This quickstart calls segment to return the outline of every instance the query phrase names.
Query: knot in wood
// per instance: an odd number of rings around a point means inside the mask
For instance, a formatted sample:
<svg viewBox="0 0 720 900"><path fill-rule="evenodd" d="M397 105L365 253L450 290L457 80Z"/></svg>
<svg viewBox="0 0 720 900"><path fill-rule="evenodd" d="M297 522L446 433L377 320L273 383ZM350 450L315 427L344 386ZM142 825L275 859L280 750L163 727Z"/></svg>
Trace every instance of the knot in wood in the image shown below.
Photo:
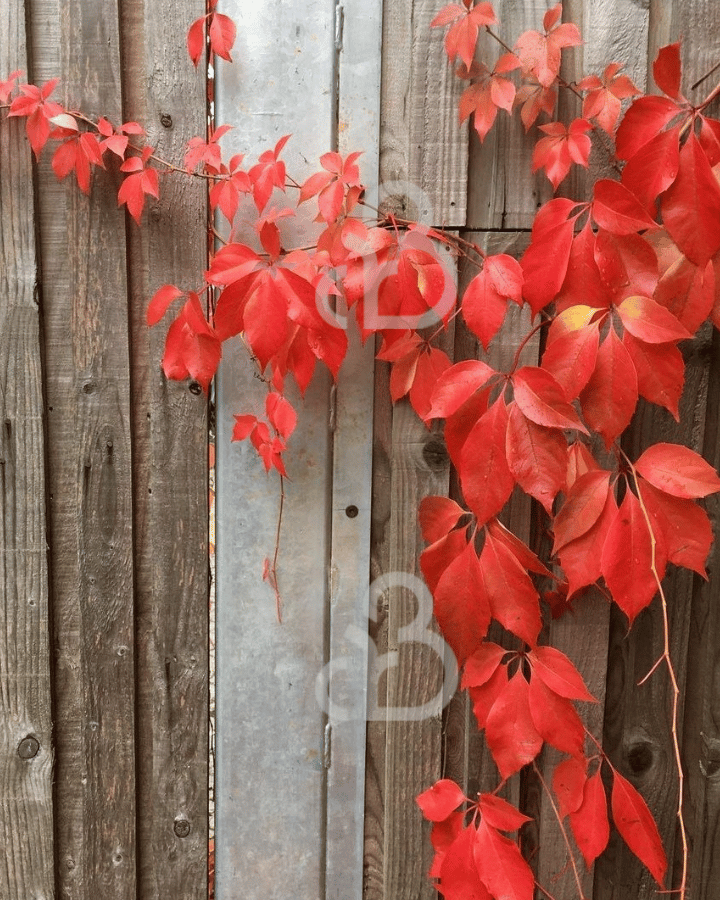
<svg viewBox="0 0 720 900"><path fill-rule="evenodd" d="M439 437L434 437L423 446L422 455L425 462L431 471L435 472L439 472L447 467L449 460L447 450L443 441Z"/></svg>
<svg viewBox="0 0 720 900"><path fill-rule="evenodd" d="M168 129L172 128L173 123L170 114L166 113L162 113L160 116L160 122L163 127Z"/></svg>
<svg viewBox="0 0 720 900"><path fill-rule="evenodd" d="M17 750L18 756L22 759L28 760L34 758L38 754L40 747L38 740L34 736L28 735L19 744Z"/></svg>

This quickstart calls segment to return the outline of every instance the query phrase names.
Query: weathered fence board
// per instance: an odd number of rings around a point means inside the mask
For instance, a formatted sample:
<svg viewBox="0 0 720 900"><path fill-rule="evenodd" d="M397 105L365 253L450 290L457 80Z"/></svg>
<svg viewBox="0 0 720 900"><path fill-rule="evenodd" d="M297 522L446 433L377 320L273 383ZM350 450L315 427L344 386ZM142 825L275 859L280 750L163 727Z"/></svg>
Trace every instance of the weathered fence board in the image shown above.
<svg viewBox="0 0 720 900"><path fill-rule="evenodd" d="M2 117L0 140L0 894L3 899L201 900L207 885L208 743L207 401L197 384L167 382L158 367L165 333L144 324L146 301L161 283L198 286L207 252L203 183L167 175L139 230L116 205L117 171L97 172L89 200L51 174L47 150L34 175L21 123ZM280 608L261 577L263 557L273 558L281 490L245 444L230 444L234 413L262 408L267 387L252 375L241 343L226 355L218 392L218 646L217 895L219 899L412 900L436 896L426 876L433 849L414 797L440 776L453 777L470 793L496 788L498 775L462 693L441 713L438 695L452 660L438 656L433 625L417 640L429 600L416 577L418 502L424 494L457 490L440 433L421 424L405 402L390 404L386 364L372 371L373 346L355 341L336 388L322 376L307 393L288 465L279 555ZM456 121L462 87L443 57L443 31L429 28L441 0L304 0L290 4L233 0L222 9L239 22L234 65L218 64L216 122L237 125L223 145L252 156L294 131L283 157L296 178L311 173L322 152L359 150L370 204L428 224L450 226L493 252L521 252L537 207L551 195L546 177L529 173L534 138L502 112L484 145ZM0 77L19 67L36 83L59 75L61 98L87 113L143 122L159 154L180 164L185 142L206 129L206 77L186 59L185 30L206 11L204 0L12 0L0 8ZM659 603L642 613L628 635L626 619L596 596L579 600L577 613L549 624L546 637L576 660L599 704L588 709L590 731L603 739L613 762L648 798L679 880L676 773L668 717L671 698L664 671L637 685L663 650ZM671 616L671 649L682 691L680 731L691 868L689 900L714 900L720 875L720 739L718 574L720 547L709 559L710 582L674 570L665 581ZM659 47L683 36L684 91L696 103L714 86L716 76L691 89L716 63L720 10L712 0L565 0L564 19L580 24L586 44L565 52L564 76L571 81L616 59L642 88ZM686 441L718 466L720 340L708 329L688 353L682 426L661 410L642 405L624 449L634 458L652 440ZM522 830L522 845L541 884L558 900L578 900L565 844L539 775L527 770L502 788L535 819ZM647 900L658 886L616 837L590 873L579 860L584 894L597 900ZM527 316L515 310L487 355L458 322L441 340L455 360L479 357L507 371L526 332ZM542 21L546 0L497 0L498 32L510 42ZM503 515L536 548L548 539L528 499L514 496ZM589 173L573 172L559 192L580 197L608 160L596 146ZM558 115L579 114L579 98L562 94ZM537 765L547 782L558 757L546 749ZM537 339L523 347L522 364L538 361ZM494 60L499 45L484 35L481 48ZM294 234L307 236L309 218L300 217ZM717 527L720 505L707 503Z"/></svg>
<svg viewBox="0 0 720 900"><path fill-rule="evenodd" d="M128 249L132 360L132 390L137 710L138 856L141 900L202 897L207 884L208 812L208 619L207 456L207 398L196 383L167 381L160 369L165 329L148 329L144 315L148 299L161 284L170 282L191 289L199 285L207 260L204 180L169 176L162 178L160 201L152 202L142 228L130 225ZM204 0L125 1L122 5L124 118L145 123L149 140L160 156L181 165L187 140L206 131L206 84L201 65L196 70L187 59L178 59L190 23L205 13Z"/></svg>
<svg viewBox="0 0 720 900"><path fill-rule="evenodd" d="M0 133L0 376L0 684L0 896L9 900L51 896L54 882L50 660L43 417L42 372L38 301L38 268L30 149L19 120ZM0 11L0 72L27 71L25 6L21 0L3 5Z"/></svg>
<svg viewBox="0 0 720 900"><path fill-rule="evenodd" d="M56 771L57 833L59 892L67 898L109 893L118 898L134 898L136 857L134 648L130 382L124 216L111 192L96 179L88 198L71 183L58 184L46 161L38 176L45 332L51 568L55 642L54 671ZM121 72L117 5L48 0L32 4L35 79L61 78L61 98L89 114L121 121Z"/></svg>

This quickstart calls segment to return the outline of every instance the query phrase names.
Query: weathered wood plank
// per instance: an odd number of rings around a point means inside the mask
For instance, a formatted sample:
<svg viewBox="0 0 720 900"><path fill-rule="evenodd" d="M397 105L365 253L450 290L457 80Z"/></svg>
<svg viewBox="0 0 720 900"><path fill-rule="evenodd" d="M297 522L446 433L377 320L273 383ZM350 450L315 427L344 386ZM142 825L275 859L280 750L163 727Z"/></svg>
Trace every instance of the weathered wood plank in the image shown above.
<svg viewBox="0 0 720 900"><path fill-rule="evenodd" d="M657 602L639 617L627 640L622 639L627 626L619 615L613 614L605 731L607 748L615 764L642 791L657 819L663 841L672 862L668 880L674 888L679 877L679 843L676 830L677 780L669 730L670 690L663 668L639 689L636 684L662 651L662 633L660 614ZM697 450L702 450L710 379L709 367L711 334L708 327L686 353L685 389L680 410L680 426L665 412L642 404L627 446L633 459L650 443L660 440L687 444ZM668 23L683 23L683 88L689 92L690 85L716 62L713 36L720 12L715 4L681 0L673 5L673 11L663 10L661 18L651 16L648 55L654 59L658 45L680 36L668 33ZM706 683L710 672L697 673L695 644L688 650L690 636L698 632L692 621L694 577L685 570L674 570L664 581L670 607L671 652L683 697L688 676ZM685 805L697 860L703 860L708 824L702 817L704 788L696 773L700 764L708 760L697 720L688 719L689 731L684 734L681 703L680 734L684 744L685 766L689 774L692 802ZM655 889L650 878L629 852L614 840L597 869L609 884L632 886L639 898L651 897ZM596 900L613 897L611 886L599 894L596 886ZM712 85L707 83L696 94L703 96ZM694 621L702 621L702 603Z"/></svg>
<svg viewBox="0 0 720 900"><path fill-rule="evenodd" d="M500 780L499 774L476 723L466 692L459 692L449 706L445 717L446 737L444 744L443 776L455 778L472 796L480 791L494 791ZM510 304L504 325L486 352L475 335L462 323L457 323L455 337L455 361L473 358L481 358L498 371L510 372L516 352L530 329L530 317L527 311ZM467 231L461 236L490 254L506 253L518 258L528 244L528 234L524 232L483 232ZM530 505L527 498L515 491L503 512L503 522L525 541L530 539ZM530 365L537 363L538 341L535 337L525 345L520 356L520 363ZM460 267L459 286L462 292L478 270L471 262L465 260ZM519 779L510 779L504 794L512 803L519 801ZM501 628L493 626L492 640L502 640ZM461 502L459 492L454 498Z"/></svg>
<svg viewBox="0 0 720 900"><path fill-rule="evenodd" d="M82 196L73 183L58 185L46 164L39 170L40 230L43 267L43 303L47 382L51 553L55 648L55 702L58 889L63 898L106 896L129 900L136 897L134 633L133 599L131 437L126 266L124 212L118 210L114 187L102 173L95 180L90 197ZM30 9L35 81L61 77L61 97L73 108L121 122L120 62L117 5L109 2L39 0Z"/></svg>
<svg viewBox="0 0 720 900"><path fill-rule="evenodd" d="M435 226L464 227L466 216L467 125L459 126L457 108L462 86L444 52L441 29L430 29L430 23L440 7L434 0L394 0L384 5L382 72L382 127L380 153L381 200L396 215Z"/></svg>
<svg viewBox="0 0 720 900"><path fill-rule="evenodd" d="M143 900L199 898L207 886L208 766L208 570L207 399L194 383L167 381L160 370L165 329L146 327L145 311L149 297L164 282L192 288L200 284L206 264L206 184L200 179L162 176L160 202L151 201L141 229L131 228L128 245L132 335L133 461L136 583L138 726L137 740L139 897ZM142 122L159 155L181 166L186 142L206 129L206 91L203 67L192 67L184 43L189 24L206 12L203 0L152 2L136 0L122 4L124 119Z"/></svg>
<svg viewBox="0 0 720 900"><path fill-rule="evenodd" d="M491 229L530 229L536 209L552 196L550 183L542 173L531 175L531 160L535 137L532 131L526 136L517 112L511 117L501 110L493 128L481 145L475 129L471 128L469 167L467 228L476 230ZM492 30L511 47L523 31L540 28L543 15L547 8L546 0L501 0L492 4L500 21ZM482 33L479 41L477 57L492 67L496 59L506 51L486 33Z"/></svg>
<svg viewBox="0 0 720 900"><path fill-rule="evenodd" d="M367 628L370 587L370 527L372 488L372 448L374 345L370 340L362 347L354 324L349 328L350 345L334 392L332 464L331 572L328 661L344 666L340 680L330 679L328 687L330 706L327 726L330 745L326 808L326 900L362 900L363 875L365 782L365 748L368 676L368 641ZM338 64L338 149L343 155L363 148L361 160L367 202L377 206L379 167L380 92L382 24L382 3L377 0L345 0L342 9L342 28ZM332 704L339 701L341 716L333 716Z"/></svg>
<svg viewBox="0 0 720 900"><path fill-rule="evenodd" d="M720 570L720 543L716 538L708 563L709 583L696 579L690 630L690 648L686 681L683 753L687 765L686 800L691 849L690 894L693 900L712 900L716 895L720 877L720 727L720 622L718 598L718 574ZM711 363L704 448L705 456L718 470L720 463L720 338L716 332L712 339ZM716 495L705 501L715 533L720 525L720 504Z"/></svg>
<svg viewBox="0 0 720 900"><path fill-rule="evenodd" d="M38 272L31 156L22 121L8 119L5 112L0 113L0 352L0 896L12 900L33 897L51 898L54 891L51 704L45 473L45 440L43 430L42 368L38 307ZM7 73L20 69L27 73L25 4L21 0L3 5L0 11L0 71Z"/></svg>
<svg viewBox="0 0 720 900"><path fill-rule="evenodd" d="M386 676L370 686L369 704L378 703L378 720L368 723L366 809L365 900L429 899L436 893L426 876L432 856L429 834L415 803L415 797L441 776L442 725L440 696L451 664L418 637L431 627L432 600L419 579L417 560L423 546L416 515L422 496L447 492L449 485L449 463L442 439L436 429L428 431L405 400L391 408L385 363L377 366L373 481L373 516L371 572L376 584L386 586L371 597L371 637L379 654L391 653ZM434 703L430 715L414 718L413 707ZM452 352L452 331L443 336L444 350ZM410 626L415 637L411 640L403 638L403 628Z"/></svg>
<svg viewBox="0 0 720 900"><path fill-rule="evenodd" d="M261 411L267 387L256 378L240 343L226 354L219 376L217 466L217 649L216 889L218 900L237 900L238 884L247 898L323 897L325 877L324 824L327 756L324 752L324 715L316 698L316 680L326 662L331 490L329 378L319 377L298 404L300 415L287 464L292 480L285 484L286 499L280 539L279 582L283 598L281 624L277 620L273 593L262 580L262 559L274 553L279 495L277 478L268 478L252 447L230 443L234 412ZM290 6L265 1L250 5L235 1L224 10L242 24L234 56L238 65L217 67L216 121L239 126L226 139L226 146L254 157L289 131L295 135L283 153L292 176L301 179L312 172L320 155L333 147L336 118L334 80L335 54L335 4L329 0L310 0Z"/></svg>

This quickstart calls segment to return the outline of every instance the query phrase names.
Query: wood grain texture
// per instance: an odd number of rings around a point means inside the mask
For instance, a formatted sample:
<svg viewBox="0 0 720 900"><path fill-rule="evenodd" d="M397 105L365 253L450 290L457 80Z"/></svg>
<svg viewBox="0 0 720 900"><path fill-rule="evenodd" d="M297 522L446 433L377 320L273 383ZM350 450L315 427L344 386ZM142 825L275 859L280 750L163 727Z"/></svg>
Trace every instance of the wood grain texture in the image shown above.
<svg viewBox="0 0 720 900"><path fill-rule="evenodd" d="M365 900L429 900L436 894L426 875L432 856L429 835L414 798L440 777L443 738L440 701L430 717L414 720L402 712L432 701L439 695L446 672L443 660L427 646L419 642L404 643L400 631L404 626L423 627L432 603L427 591L415 589L409 579L419 574L416 563L423 546L416 515L422 497L449 490L449 461L440 433L434 428L428 431L404 399L390 407L386 364L377 364L373 466L373 523L371 553L371 579L385 578L388 587L374 598L370 636L379 654L397 652L384 678L369 688L376 693L380 714L388 706L387 719L368 723L366 785ZM452 331L443 337L445 352L451 351Z"/></svg>
<svg viewBox="0 0 720 900"><path fill-rule="evenodd" d="M693 900L710 900L715 897L720 879L720 858L717 849L720 845L720 622L718 600L718 575L720 571L720 544L716 539L708 561L709 583L696 578L689 639L692 650L688 655L688 668L686 681L683 754L687 764L686 805L690 830L691 848L690 895ZM704 455L716 469L720 468L720 340L717 332L712 337L711 362L704 447ZM720 523L720 504L716 495L707 499L706 504L715 534Z"/></svg>
<svg viewBox="0 0 720 900"><path fill-rule="evenodd" d="M536 136L534 132L526 135L517 111L512 117L500 110L494 126L482 144L474 128L471 128L469 163L467 228L479 230L488 229L514 230L530 228L537 209L552 196L551 184L542 173L531 175L531 158ZM492 4L500 21L492 30L511 47L523 31L540 28L547 6L546 0L501 0ZM483 33L479 41L477 57L492 68L495 62L505 51L487 33Z"/></svg>
<svg viewBox="0 0 720 900"><path fill-rule="evenodd" d="M429 27L440 6L435 0L393 0L384 4L380 161L381 203L398 216L413 219L431 226L464 227L466 216L467 126L458 127L457 107L462 87L446 57L443 45L443 29Z"/></svg>
<svg viewBox="0 0 720 900"><path fill-rule="evenodd" d="M656 817L671 863L668 887L676 886L679 875L679 845L676 831L677 781L668 724L670 690L665 673L659 672L642 687L635 686L662 651L662 627L657 601L637 619L628 639L624 637L627 625L615 611L611 621L611 645L608 675L605 732L607 749L615 765L642 791ZM666 412L641 403L626 446L633 459L649 444L658 441L685 443L697 451L713 452L705 436L707 413L711 408L708 398L712 337L708 326L685 353L686 371L685 388L680 408L680 425L676 424ZM677 2L658 19L651 14L648 53L654 58L658 45L680 36L668 34L668 23L682 22L685 89L715 63L713 36L720 12L714 4ZM678 673L682 699L688 677L707 686L712 670L712 658L705 657L707 668L699 674L696 655L697 623L704 620L702 593L697 611L693 611L693 597L698 597L692 572L672 569L664 582L670 608L671 655ZM680 734L684 744L684 764L689 775L690 798L685 807L697 874L707 865L706 841L713 840L702 815L707 813L704 789L713 783L697 777L698 767L708 765L710 748L703 738L703 724L691 715L699 707L692 700L683 726L681 706ZM639 898L651 897L655 889L651 879L627 850L615 838L597 868L607 886L595 894L596 900L609 900L617 886L633 887ZM705 697L712 697L712 688L703 687ZM709 721L705 712L701 722ZM700 94L710 89L706 84Z"/></svg>
<svg viewBox="0 0 720 900"><path fill-rule="evenodd" d="M124 212L118 209L112 176L96 175L90 197L82 196L73 183L57 184L46 160L39 173L40 242L43 266L43 307L47 381L51 556L54 621L54 696L55 700L58 891L62 898L105 896L128 900L136 898L135 721L130 382ZM60 76L64 102L92 116L104 114L114 122L121 121L120 61L117 5L80 0L59 3L49 0L32 5L31 16L35 81Z"/></svg>
<svg viewBox="0 0 720 900"><path fill-rule="evenodd" d="M22 121L9 119L0 112L0 352L0 896L12 900L34 897L50 900L54 895L51 701L49 607L46 525L45 438L43 429L42 366L37 288L38 272L31 156ZM0 10L0 72L27 70L25 8L22 1L4 4Z"/></svg>
<svg viewBox="0 0 720 900"><path fill-rule="evenodd" d="M144 900L200 898L207 886L208 810L208 531L207 398L192 381L167 381L160 368L166 327L149 329L144 318L148 300L163 282L190 288L199 284L206 265L206 186L200 179L162 176L159 201L150 201L141 229L131 226L128 245L132 342L131 365L136 592L136 673L138 697L137 743L139 896ZM187 140L206 131L206 91L202 65L194 69L185 50L186 27L205 12L203 1L153 2L137 0L122 4L124 119L143 122L150 142L162 157L181 165Z"/></svg>

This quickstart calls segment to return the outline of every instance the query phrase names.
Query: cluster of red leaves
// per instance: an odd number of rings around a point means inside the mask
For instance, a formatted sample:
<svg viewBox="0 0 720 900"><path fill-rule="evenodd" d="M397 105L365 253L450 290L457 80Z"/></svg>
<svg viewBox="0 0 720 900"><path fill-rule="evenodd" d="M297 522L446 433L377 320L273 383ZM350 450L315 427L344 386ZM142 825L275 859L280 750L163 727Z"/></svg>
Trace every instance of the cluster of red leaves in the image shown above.
<svg viewBox="0 0 720 900"><path fill-rule="evenodd" d="M389 364L392 400L406 398L424 422L443 419L446 445L459 479L460 498L427 497L419 510L426 547L420 561L441 630L462 668L462 680L503 782L536 759L545 742L565 755L551 779L557 807L588 866L607 846L611 822L661 885L667 866L658 831L643 798L601 752L587 754L588 735L575 705L594 701L573 662L557 650L539 644L546 598L554 616L594 584L633 621L654 599L669 563L703 574L713 531L697 500L720 489L720 477L689 448L662 443L648 448L633 463L617 444L642 397L678 417L685 370L679 343L692 337L708 318L720 328L720 123L682 96L679 45L661 49L653 73L663 96L642 96L616 62L572 87L583 96L582 119L543 124L532 160L556 188L574 164L587 166L595 129L614 142L621 178L598 180L587 202L553 198L535 216L529 247L520 260L470 247L479 269L460 299L439 249L441 242L467 254L468 246L442 234L390 218L375 223L364 220L358 154L329 153L289 200L282 138L248 167L239 153L225 163L220 142L228 127L189 141L182 171L208 179L210 206L230 223L230 240L213 256L201 286L191 291L164 284L149 302L147 322L155 326L173 309L162 365L168 379L193 378L206 390L217 370L224 341L241 336L268 387L264 410L237 415L232 439L249 441L267 469L286 474L283 456L297 416L284 394L289 376L304 394L319 360L337 378L348 344L346 321L353 316L362 337L381 336L378 359ZM526 128L555 108L562 50L581 43L577 26L562 22L560 3L545 13L542 31L527 31L490 66L475 60L480 33L497 23L491 3L464 0L441 9L432 25L447 27L446 52L469 84L460 101L460 120L471 117L482 140L492 128L499 110L518 111ZM430 875L449 900L531 900L534 876L509 833L520 829L528 817L492 793L471 799L445 779L417 798L431 828L436 855ZM21 72L0 83L0 103L25 124L36 157L50 139L58 142L51 163L59 179L74 171L81 189L89 193L92 167L104 168L108 151L124 176L117 199L139 223L146 196L159 196L153 148L129 144L144 133L137 123L93 122L49 99L57 83L16 85ZM480 359L454 363L432 341L457 313L486 350L501 328L510 305L527 306L546 334L540 363L496 371ZM497 519L514 490L526 492L545 511L554 546L544 562ZM188 50L196 66L208 41L213 52L229 60L236 27L214 4L188 31ZM317 207L315 246L300 250L287 246L282 225L310 201ZM487 640L491 622L497 622L523 648L510 651ZM592 435L601 437L615 464L599 464L590 449ZM241 235L240 206L254 212L254 224Z"/></svg>

